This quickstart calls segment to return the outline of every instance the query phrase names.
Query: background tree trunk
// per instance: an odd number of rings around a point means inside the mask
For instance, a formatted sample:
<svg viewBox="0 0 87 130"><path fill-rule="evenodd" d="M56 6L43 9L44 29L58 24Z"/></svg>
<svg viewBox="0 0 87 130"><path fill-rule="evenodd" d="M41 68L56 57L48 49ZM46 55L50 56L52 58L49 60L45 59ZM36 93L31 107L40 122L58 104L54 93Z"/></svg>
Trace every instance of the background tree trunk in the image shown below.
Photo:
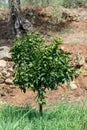
<svg viewBox="0 0 87 130"><path fill-rule="evenodd" d="M11 34L16 35L18 37L22 32L23 31L29 31L33 29L33 27L30 21L29 21L22 17L21 10L21 5L20 0L9 0L9 4L10 14L10 30Z"/></svg>
<svg viewBox="0 0 87 130"><path fill-rule="evenodd" d="M17 35L17 28L15 28L15 25L17 21L17 26L20 26L18 25L20 24L18 20L19 12L20 9L18 9L19 7L16 2L16 0L9 0L9 4L10 14L10 30L11 34L16 35ZM20 1L21 0L19 0L19 1ZM18 27L18 28L19 28L20 27Z"/></svg>

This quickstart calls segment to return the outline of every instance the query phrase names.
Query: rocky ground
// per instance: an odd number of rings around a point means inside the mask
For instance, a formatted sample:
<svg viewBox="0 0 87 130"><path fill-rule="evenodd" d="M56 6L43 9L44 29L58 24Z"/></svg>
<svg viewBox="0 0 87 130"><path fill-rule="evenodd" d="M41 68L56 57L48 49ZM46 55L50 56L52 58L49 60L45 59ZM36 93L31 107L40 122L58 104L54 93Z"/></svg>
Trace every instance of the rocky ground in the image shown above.
<svg viewBox="0 0 87 130"><path fill-rule="evenodd" d="M63 100L67 97L69 101L74 100L81 100L83 97L86 101L87 99L87 9L85 8L79 8L77 9L72 9L70 10L66 9L62 11L67 13L67 17L63 19L62 20L61 22L53 25L53 23L47 21L50 21L44 10L46 11L46 9L43 9L41 14L41 8L40 10L39 8L39 12L33 15L35 15L37 14L37 23L39 22L39 24L34 25L35 27L35 29L37 29L43 34L47 41L47 44L49 44L49 42L52 36L54 36L63 37L64 43L60 48L63 50L71 51L73 54L73 62L76 66L77 63L76 58L77 54L80 54L81 58L81 59L80 63L78 63L81 67L80 69L81 73L77 78L76 77L72 83L71 81L71 88L67 88L67 86L68 85L64 84L61 86L57 86L59 87L55 90L51 91L47 91L46 97L47 95L46 101L49 103L53 101L59 101L60 99ZM10 48L12 44L12 39L13 37L8 35L8 31L9 27L8 17L3 15L3 20L1 17L0 22L0 26L1 30L0 35L0 100L1 102L5 102L15 104L17 105L26 104L36 105L34 98L35 95L29 88L25 94L18 88L18 86L15 87L12 82L13 78L12 76L13 68L14 63L13 63L10 61L11 55L9 52ZM26 15L28 19L30 16ZM42 22L40 24L40 22L42 18ZM45 12L45 15L41 15L44 14ZM70 13L71 11L72 13L72 14Z"/></svg>

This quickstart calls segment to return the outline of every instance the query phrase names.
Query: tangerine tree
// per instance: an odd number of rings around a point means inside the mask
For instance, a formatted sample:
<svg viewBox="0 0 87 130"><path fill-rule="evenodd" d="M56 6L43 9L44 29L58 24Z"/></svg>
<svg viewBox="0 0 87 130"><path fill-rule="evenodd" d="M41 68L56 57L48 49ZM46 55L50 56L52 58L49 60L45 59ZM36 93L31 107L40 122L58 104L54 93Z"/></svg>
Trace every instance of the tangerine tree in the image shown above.
<svg viewBox="0 0 87 130"><path fill-rule="evenodd" d="M56 88L59 84L65 82L63 81L67 81L68 84L73 77L74 75L74 69L71 64L71 53L64 51L61 50L57 47L63 42L61 38L54 38L51 43L51 44L47 46L43 37L38 33L34 32L29 32L31 33L27 33L26 36L21 36L15 40L11 50L12 54L12 62L13 60L15 64L14 73L14 83L15 85L19 85L20 89L24 91L22 92L26 92L26 88L30 88L35 92L37 92L37 94L36 98L39 105L39 110L41 117L42 115L42 105L46 103L45 101L45 97L46 89L50 89L52 90Z"/></svg>

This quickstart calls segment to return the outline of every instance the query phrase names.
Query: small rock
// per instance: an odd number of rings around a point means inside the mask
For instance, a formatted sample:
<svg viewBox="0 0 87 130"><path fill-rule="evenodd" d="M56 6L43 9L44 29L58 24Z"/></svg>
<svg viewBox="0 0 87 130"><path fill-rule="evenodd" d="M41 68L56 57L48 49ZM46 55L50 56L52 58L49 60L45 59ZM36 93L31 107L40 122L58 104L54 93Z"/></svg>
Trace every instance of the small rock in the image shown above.
<svg viewBox="0 0 87 130"><path fill-rule="evenodd" d="M13 68L8 68L9 73L10 72L13 72Z"/></svg>
<svg viewBox="0 0 87 130"><path fill-rule="evenodd" d="M4 79L2 78L0 78L0 84L4 83Z"/></svg>
<svg viewBox="0 0 87 130"><path fill-rule="evenodd" d="M0 59L8 60L11 59L11 54L9 53L10 49L9 47L5 46L1 47L0 48Z"/></svg>
<svg viewBox="0 0 87 130"><path fill-rule="evenodd" d="M1 72L3 76L6 76L7 75L7 71L5 70L4 70Z"/></svg>
<svg viewBox="0 0 87 130"><path fill-rule="evenodd" d="M5 80L5 83L8 84L13 84L13 81L12 80L8 78L8 79Z"/></svg>
<svg viewBox="0 0 87 130"><path fill-rule="evenodd" d="M0 105L5 104L6 104L6 102L0 101Z"/></svg>
<svg viewBox="0 0 87 130"><path fill-rule="evenodd" d="M83 73L85 74L82 76L87 77L87 73Z"/></svg>
<svg viewBox="0 0 87 130"><path fill-rule="evenodd" d="M0 67L4 68L5 66L6 68L6 61L2 60L0 60Z"/></svg>
<svg viewBox="0 0 87 130"><path fill-rule="evenodd" d="M7 71L6 78L8 78L12 75L8 72Z"/></svg>
<svg viewBox="0 0 87 130"><path fill-rule="evenodd" d="M4 80L6 80L6 77L2 75L1 78Z"/></svg>
<svg viewBox="0 0 87 130"><path fill-rule="evenodd" d="M0 73L3 69L2 66L1 68L0 66Z"/></svg>
<svg viewBox="0 0 87 130"><path fill-rule="evenodd" d="M85 63L84 68L87 72L87 64L86 65Z"/></svg>
<svg viewBox="0 0 87 130"><path fill-rule="evenodd" d="M81 57L80 61L76 61L76 65L78 68L85 65L85 58L83 57Z"/></svg>
<svg viewBox="0 0 87 130"><path fill-rule="evenodd" d="M8 78L12 75L11 74L9 71L8 73L6 69L5 69L1 71L0 76L4 79Z"/></svg>
<svg viewBox="0 0 87 130"><path fill-rule="evenodd" d="M64 46L60 46L59 49L63 51L65 50L65 47Z"/></svg>
<svg viewBox="0 0 87 130"><path fill-rule="evenodd" d="M80 66L83 66L85 63L85 58L83 56L81 60L79 63Z"/></svg>
<svg viewBox="0 0 87 130"><path fill-rule="evenodd" d="M75 16L74 15L71 11L68 10L64 10L62 13L61 18L66 20L67 21L73 21Z"/></svg>
<svg viewBox="0 0 87 130"><path fill-rule="evenodd" d="M10 61L9 63L8 61L8 68L13 68L15 64L15 63Z"/></svg>
<svg viewBox="0 0 87 130"><path fill-rule="evenodd" d="M5 88L6 84L2 83L4 84L0 84L0 86L1 90Z"/></svg>
<svg viewBox="0 0 87 130"><path fill-rule="evenodd" d="M0 79L2 77L2 73L0 71Z"/></svg>
<svg viewBox="0 0 87 130"><path fill-rule="evenodd" d="M70 86L72 90L77 89L77 86L74 81L70 83Z"/></svg>
<svg viewBox="0 0 87 130"><path fill-rule="evenodd" d="M85 60L87 64L87 57L85 57Z"/></svg>
<svg viewBox="0 0 87 130"><path fill-rule="evenodd" d="M0 96L5 96L5 93L0 93Z"/></svg>
<svg viewBox="0 0 87 130"><path fill-rule="evenodd" d="M15 89L17 87L13 85L10 85L11 90L12 89Z"/></svg>
<svg viewBox="0 0 87 130"><path fill-rule="evenodd" d="M7 93L12 93L13 91L14 90L8 87L7 89Z"/></svg>

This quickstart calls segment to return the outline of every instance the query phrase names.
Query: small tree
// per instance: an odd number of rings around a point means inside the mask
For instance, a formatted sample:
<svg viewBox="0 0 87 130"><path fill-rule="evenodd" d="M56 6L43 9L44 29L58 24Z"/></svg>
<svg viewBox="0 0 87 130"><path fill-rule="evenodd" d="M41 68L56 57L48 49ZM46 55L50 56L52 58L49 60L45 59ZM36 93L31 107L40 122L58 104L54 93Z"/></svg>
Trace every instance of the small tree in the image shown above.
<svg viewBox="0 0 87 130"><path fill-rule="evenodd" d="M37 94L36 98L39 105L39 110L41 117L42 115L42 107L44 103L45 105L45 97L46 89L50 89L52 90L56 88L59 84L64 82L66 80L68 84L73 77L74 73L74 69L71 65L71 53L63 51L59 49L58 48L59 44L62 44L62 39L60 38L55 38L53 39L51 44L47 46L45 45L45 41L43 37L40 34L32 32L33 33L27 33L26 36L22 36L20 37L15 41L13 46L11 50L12 54L12 59L15 63L14 76L14 83L15 85L19 85L20 89L24 91L22 92L26 92L26 87L30 88L35 92L37 92Z"/></svg>

